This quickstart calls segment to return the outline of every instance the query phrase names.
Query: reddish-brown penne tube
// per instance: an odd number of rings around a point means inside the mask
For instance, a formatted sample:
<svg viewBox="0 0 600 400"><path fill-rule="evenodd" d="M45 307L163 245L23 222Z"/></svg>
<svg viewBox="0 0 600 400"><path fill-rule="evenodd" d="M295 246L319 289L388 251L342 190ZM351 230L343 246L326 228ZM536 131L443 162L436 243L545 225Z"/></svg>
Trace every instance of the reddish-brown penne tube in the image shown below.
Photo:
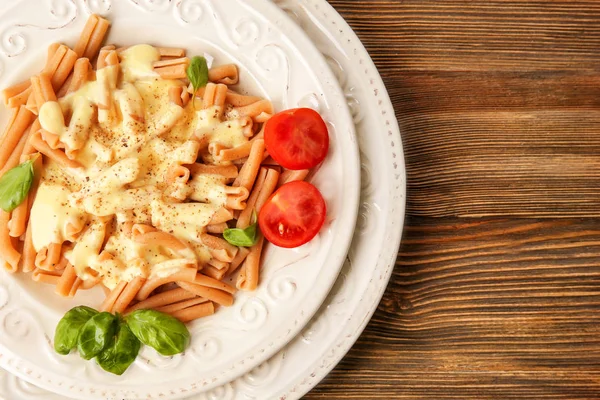
<svg viewBox="0 0 600 400"><path fill-rule="evenodd" d="M190 299L171 304L164 306L156 308L156 310L165 313L172 313L193 306L209 302L210 300L199 297L195 297Z"/></svg>
<svg viewBox="0 0 600 400"><path fill-rule="evenodd" d="M225 223L233 219L234 217L233 213L225 207L220 207L215 213L212 217L210 223L211 224L216 224Z"/></svg>
<svg viewBox="0 0 600 400"><path fill-rule="evenodd" d="M285 170L280 174L279 185L277 186L281 186L287 183L295 181L304 181L310 172L309 170Z"/></svg>
<svg viewBox="0 0 600 400"><path fill-rule="evenodd" d="M65 94L71 93L77 91L87 83L89 79L90 71L92 70L92 66L88 58L79 58L76 62L74 66L73 74L72 79L69 85Z"/></svg>
<svg viewBox="0 0 600 400"><path fill-rule="evenodd" d="M22 135L14 149L12 153L2 168L0 168L0 177L7 171L12 168L16 167L21 161L21 156L26 146L30 136L30 129L26 129L28 130Z"/></svg>
<svg viewBox="0 0 600 400"><path fill-rule="evenodd" d="M218 224L211 224L206 227L206 229L208 233L217 234L222 234L228 227L229 226L225 223L222 223Z"/></svg>
<svg viewBox="0 0 600 400"><path fill-rule="evenodd" d="M177 311L173 312L171 315L176 318L185 323L193 320L208 316L214 314L215 310L213 302L207 302L190 307Z"/></svg>
<svg viewBox="0 0 600 400"><path fill-rule="evenodd" d="M26 231L25 236L23 247L22 258L22 268L23 272L32 272L35 268L35 258L37 254L33 245L32 238L32 234L31 221L29 221Z"/></svg>
<svg viewBox="0 0 600 400"><path fill-rule="evenodd" d="M261 235L258 241L251 249L243 265L242 270L238 278L236 286L239 290L252 291L256 289L258 285L260 270L260 260L264 243L264 239Z"/></svg>
<svg viewBox="0 0 600 400"><path fill-rule="evenodd" d="M248 158L241 169L238 176L232 186L240 186L244 187L250 191L253 186L260 167L265 149L264 140L258 139L254 141Z"/></svg>
<svg viewBox="0 0 600 400"><path fill-rule="evenodd" d="M66 52L60 63L58 67L51 76L51 84L54 89L54 91L58 91L64 84L73 70L75 64L78 58L77 53L72 50L67 48Z"/></svg>
<svg viewBox="0 0 600 400"><path fill-rule="evenodd" d="M155 231L153 232L149 232L142 234L134 235L134 241L141 244L150 245L158 245L169 248L176 251L180 251L184 250L188 248L184 243L174 236L168 233L159 231Z"/></svg>
<svg viewBox="0 0 600 400"><path fill-rule="evenodd" d="M63 271L57 272L52 272L35 269L32 274L32 280L36 281L36 282L54 285L57 285L59 281Z"/></svg>
<svg viewBox="0 0 600 400"><path fill-rule="evenodd" d="M84 54L79 54L76 49L78 58L82 56L91 60L95 58L98 54L99 50L101 47L107 32L110 25L109 21L101 17L97 17L97 22L94 27L92 32L86 44Z"/></svg>
<svg viewBox="0 0 600 400"><path fill-rule="evenodd" d="M184 268L178 272L169 276L162 278L156 278L148 279L140 289L137 294L135 298L139 301L146 300L155 289L167 283L183 281L192 282L196 278L197 270L196 268Z"/></svg>
<svg viewBox="0 0 600 400"><path fill-rule="evenodd" d="M201 285L207 287L218 289L229 293L233 295L236 291L234 287L225 283L210 277L206 276L199 272L194 279L193 283Z"/></svg>
<svg viewBox="0 0 600 400"><path fill-rule="evenodd" d="M237 255L236 256L231 263L226 275L229 275L236 271L239 267L245 261L247 257L250 252L250 250L246 248L240 248Z"/></svg>
<svg viewBox="0 0 600 400"><path fill-rule="evenodd" d="M88 19L84 28L80 35L79 39L74 48L74 51L77 53L78 57L83 57L86 49L87 48L93 33L99 21L99 17L93 13Z"/></svg>
<svg viewBox="0 0 600 400"><path fill-rule="evenodd" d="M176 64L178 65L173 65L159 68L155 68L154 71L159 74L162 79L173 80L179 79L183 79L187 77L187 65L183 64Z"/></svg>
<svg viewBox="0 0 600 400"><path fill-rule="evenodd" d="M220 261L227 262L231 262L239 250L238 247L234 246L230 244L225 240L221 238L211 235L207 234L203 234L199 237L201 237L202 243L206 246L213 257L214 258Z"/></svg>
<svg viewBox="0 0 600 400"><path fill-rule="evenodd" d="M38 252L35 260L35 264L38 269L48 271L52 271L56 269L56 266L59 262L61 257L62 251L62 244L58 243L52 243Z"/></svg>
<svg viewBox="0 0 600 400"><path fill-rule="evenodd" d="M48 56L45 67L41 72L51 77L55 74L64 58L68 50L67 46L58 43L54 43L49 46L48 51Z"/></svg>
<svg viewBox="0 0 600 400"><path fill-rule="evenodd" d="M56 285L55 292L59 295L63 297L68 297L73 291L74 284L77 279L77 275L74 267L69 263L64 270L61 276Z"/></svg>
<svg viewBox="0 0 600 400"><path fill-rule="evenodd" d="M156 47L161 57L184 57L186 53L185 49L181 48L160 47Z"/></svg>
<svg viewBox="0 0 600 400"><path fill-rule="evenodd" d="M260 213L262 208L268 199L277 187L279 180L280 173L277 170L269 168L264 182L262 186L258 197L254 206L256 213Z"/></svg>
<svg viewBox="0 0 600 400"><path fill-rule="evenodd" d="M233 165L209 165L197 163L187 166L192 175L204 174L208 174L219 175L228 180L233 180L238 177L238 172L237 168Z"/></svg>
<svg viewBox="0 0 600 400"><path fill-rule="evenodd" d="M247 116L258 122L265 122L263 114L267 115L271 115L274 113L273 104L268 100L264 99L254 103L244 106L234 108L240 116Z"/></svg>
<svg viewBox="0 0 600 400"><path fill-rule="evenodd" d="M122 313L126 309L142 287L146 280L147 279L143 277L139 276L130 281L127 285L123 290L113 305L111 309L111 313Z"/></svg>
<svg viewBox="0 0 600 400"><path fill-rule="evenodd" d="M100 308L100 311L106 312L110 312L114 305L116 301L121 294L129 282L124 281L120 281L114 289L112 289L105 299Z"/></svg>
<svg viewBox="0 0 600 400"><path fill-rule="evenodd" d="M211 288L189 282L179 281L178 280L177 284L184 289L198 296L215 302L216 303L227 307L233 305L233 297L230 293L220 290L213 288Z"/></svg>
<svg viewBox="0 0 600 400"><path fill-rule="evenodd" d="M0 257L4 260L6 269L12 272L17 272L21 255L14 246L8 231L8 224L10 217L10 213L5 212L4 210L0 210Z"/></svg>
<svg viewBox="0 0 600 400"><path fill-rule="evenodd" d="M161 59L160 61L156 61L152 63L153 68L159 68L178 65L185 65L186 69L188 67L190 63L190 59L186 57L181 57L179 58L175 58Z"/></svg>
<svg viewBox="0 0 600 400"><path fill-rule="evenodd" d="M226 276L228 272L228 268L227 268L223 270L218 269L210 265L205 265L202 269L202 273L207 276L213 278L217 280L221 280Z"/></svg>
<svg viewBox="0 0 600 400"><path fill-rule="evenodd" d="M259 196L267 175L267 168L261 167L252 191L248 199L246 204L246 208L239 214L236 224L236 228L243 229L247 228L250 224L252 216L256 211L256 202Z"/></svg>
<svg viewBox="0 0 600 400"><path fill-rule="evenodd" d="M209 81L222 84L229 85L236 85L239 81L239 75L237 66L234 64L226 64L211 68L209 71Z"/></svg>
<svg viewBox="0 0 600 400"><path fill-rule="evenodd" d="M52 149L43 139L40 131L39 131L31 135L31 143L36 150L45 155L51 159L56 162L64 168L81 168L82 166L79 162L69 159L66 155L64 151L57 149Z"/></svg>
<svg viewBox="0 0 600 400"><path fill-rule="evenodd" d="M39 110L44 103L50 101L56 101L57 99L54 89L52 85L50 77L46 74L40 74L31 78L31 82L34 96L38 110Z"/></svg>
<svg viewBox="0 0 600 400"><path fill-rule="evenodd" d="M4 166L22 137L27 131L27 129L32 122L34 115L23 106L21 106L11 125L6 132L0 150L0 168L4 167Z"/></svg>
<svg viewBox="0 0 600 400"><path fill-rule="evenodd" d="M14 108L26 105L28 100L32 93L32 89L31 86L30 86L22 92L14 96L9 98L7 102L7 106L10 108Z"/></svg>
<svg viewBox="0 0 600 400"><path fill-rule="evenodd" d="M178 287L178 288L155 294L142 301L141 301L125 310L125 314L139 309L155 309L196 297L196 295Z"/></svg>

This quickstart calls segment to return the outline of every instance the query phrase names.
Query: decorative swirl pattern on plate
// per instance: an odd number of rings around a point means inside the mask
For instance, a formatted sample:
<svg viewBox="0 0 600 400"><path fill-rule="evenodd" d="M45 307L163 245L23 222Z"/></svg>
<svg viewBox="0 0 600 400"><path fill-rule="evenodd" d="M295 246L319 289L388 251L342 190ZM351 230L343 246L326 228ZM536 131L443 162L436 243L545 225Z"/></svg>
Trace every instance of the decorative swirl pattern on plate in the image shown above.
<svg viewBox="0 0 600 400"><path fill-rule="evenodd" d="M142 346L138 357L135 362L135 364L145 370L157 369L164 370L168 370L177 368L181 364L182 360L182 355L177 355L169 357L162 356L149 346Z"/></svg>
<svg viewBox="0 0 600 400"><path fill-rule="evenodd" d="M4 317L2 325L3 332L16 339L22 339L28 336L32 329L32 321L36 320L32 316L30 312L24 309L16 309L11 311L7 314Z"/></svg>
<svg viewBox="0 0 600 400"><path fill-rule="evenodd" d="M84 3L86 8L89 13L93 13L102 14L106 13L111 10L112 4L112 0L85 0Z"/></svg>
<svg viewBox="0 0 600 400"><path fill-rule="evenodd" d="M318 112L322 111L321 110L321 105L318 97L317 94L313 93L309 93L301 98L298 102L298 107L310 108Z"/></svg>
<svg viewBox="0 0 600 400"><path fill-rule="evenodd" d="M248 18L239 19L234 25L232 32L232 38L234 43L240 46L245 46L250 45L258 41L261 33L260 27L256 21L252 19Z"/></svg>
<svg viewBox="0 0 600 400"><path fill-rule="evenodd" d="M245 301L243 305L237 309L236 318L242 325L236 328L238 330L249 331L256 330L263 326L267 319L269 313L265 304L260 298L252 297Z"/></svg>
<svg viewBox="0 0 600 400"><path fill-rule="evenodd" d="M281 276L275 278L271 280L267 288L268 293L272 300L276 303L289 300L293 297L296 292L297 288L297 282L293 277L289 276Z"/></svg>
<svg viewBox="0 0 600 400"><path fill-rule="evenodd" d="M287 55L283 49L277 44L268 44L260 49L256 54L255 62L260 69L264 77L268 79L281 79L281 75L284 75L286 84L281 86L284 88L282 96L282 104L284 109L287 109L289 101L288 99L289 95L291 72L290 67L290 63Z"/></svg>
<svg viewBox="0 0 600 400"><path fill-rule="evenodd" d="M259 387L268 385L274 382L278 375L283 364L283 360L285 359L285 351L282 351L270 359L266 362L260 365L239 379L238 382L241 388L241 391L250 392L254 389Z"/></svg>
<svg viewBox="0 0 600 400"><path fill-rule="evenodd" d="M74 0L50 0L50 12L54 17L59 19L64 18L68 19L73 18L72 12L76 12L77 7Z"/></svg>
<svg viewBox="0 0 600 400"><path fill-rule="evenodd" d="M175 8L175 13L176 19L185 24L191 24L200 22L202 20L204 13L203 7L200 0L181 0L176 3Z"/></svg>
<svg viewBox="0 0 600 400"><path fill-rule="evenodd" d="M22 53L27 49L27 41L25 37L22 32L15 27L10 27L1 34L0 39L0 52L8 57L13 57L17 56Z"/></svg>
<svg viewBox="0 0 600 400"><path fill-rule="evenodd" d="M10 296L7 287L4 285L0 285L0 310L6 306L9 302L10 300Z"/></svg>
<svg viewBox="0 0 600 400"><path fill-rule="evenodd" d="M143 10L147 12L166 12L171 5L171 0L128 0Z"/></svg>
<svg viewBox="0 0 600 400"><path fill-rule="evenodd" d="M232 384L227 384L202 394L192 400L234 400L236 396L236 391Z"/></svg>
<svg viewBox="0 0 600 400"><path fill-rule="evenodd" d="M196 332L191 332L194 336L194 340L190 349L186 350L186 354L190 354L196 359L202 362L210 361L216 357L221 351L222 347L222 343L220 339L215 337L203 335Z"/></svg>

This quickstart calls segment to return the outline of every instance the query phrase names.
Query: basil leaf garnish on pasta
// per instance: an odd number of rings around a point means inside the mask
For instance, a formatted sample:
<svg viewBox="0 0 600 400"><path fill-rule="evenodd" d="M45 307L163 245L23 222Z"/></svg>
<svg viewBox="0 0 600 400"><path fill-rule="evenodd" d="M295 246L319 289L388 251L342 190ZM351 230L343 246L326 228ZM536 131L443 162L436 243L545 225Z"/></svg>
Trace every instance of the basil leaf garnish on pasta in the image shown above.
<svg viewBox="0 0 600 400"><path fill-rule="evenodd" d="M81 327L90 319L99 312L89 307L79 306L68 311L59 322L55 330L54 343L54 348L57 353L64 355L69 354L71 350L76 347Z"/></svg>
<svg viewBox="0 0 600 400"><path fill-rule="evenodd" d="M110 345L100 352L96 358L98 365L106 371L118 375L122 375L135 360L139 352L141 346L141 342L137 338L132 332L128 325L123 321L119 321L116 334Z"/></svg>
<svg viewBox="0 0 600 400"><path fill-rule="evenodd" d="M254 223L245 229L233 228L227 229L223 232L223 236L226 241L235 246L242 247L251 247L257 243L258 237L258 224Z"/></svg>
<svg viewBox="0 0 600 400"><path fill-rule="evenodd" d="M190 61L190 63L186 71L187 76L189 80L192 84L194 91L196 92L201 88L205 86L208 82L208 74L209 70L206 59L201 56L194 56Z"/></svg>
<svg viewBox="0 0 600 400"><path fill-rule="evenodd" d="M144 344L154 348L160 354L166 356L170 356L184 352L190 341L190 334L184 323L169 315L153 310L137 310L126 316L125 319L134 335Z"/></svg>
<svg viewBox="0 0 600 400"><path fill-rule="evenodd" d="M7 212L12 211L24 201L28 194L32 184L34 176L33 164L33 160L29 160L7 171L0 179L0 208Z"/></svg>
<svg viewBox="0 0 600 400"><path fill-rule="evenodd" d="M103 312L95 315L84 324L81 328L78 339L77 348L82 358L89 360L96 356L108 346L114 338L115 333L117 326L117 318L109 312Z"/></svg>

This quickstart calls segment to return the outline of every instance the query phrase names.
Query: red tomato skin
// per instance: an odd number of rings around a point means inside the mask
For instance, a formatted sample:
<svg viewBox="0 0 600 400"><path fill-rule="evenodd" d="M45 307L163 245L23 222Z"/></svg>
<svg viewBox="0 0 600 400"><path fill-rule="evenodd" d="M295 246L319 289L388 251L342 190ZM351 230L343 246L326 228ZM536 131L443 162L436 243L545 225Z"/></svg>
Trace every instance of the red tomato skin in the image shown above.
<svg viewBox="0 0 600 400"><path fill-rule="evenodd" d="M324 160L329 150L329 136L327 126L318 112L308 108L299 108L283 111L273 116L266 123L264 136L265 146L272 158L285 168L292 170L300 170L313 168Z"/></svg>
<svg viewBox="0 0 600 400"><path fill-rule="evenodd" d="M319 233L324 223L327 209L325 201L318 189L311 184L303 181L297 181L285 184L272 194L260 211L258 221L261 231L267 240L278 247L287 248L296 248L309 242Z"/></svg>

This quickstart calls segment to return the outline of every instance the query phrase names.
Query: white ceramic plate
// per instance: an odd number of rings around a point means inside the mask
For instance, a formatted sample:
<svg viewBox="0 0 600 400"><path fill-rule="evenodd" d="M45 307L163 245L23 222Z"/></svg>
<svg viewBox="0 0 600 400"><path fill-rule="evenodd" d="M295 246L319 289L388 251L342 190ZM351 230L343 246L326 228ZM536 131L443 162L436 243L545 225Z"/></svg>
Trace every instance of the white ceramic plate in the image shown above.
<svg viewBox="0 0 600 400"><path fill-rule="evenodd" d="M316 385L340 360L359 336L377 305L392 271L402 230L406 189L404 160L399 130L393 116L393 109L380 77L363 46L347 24L324 0L276 0L275 3L287 11L309 35L327 57L339 78L355 119L361 154L363 187L361 193L361 209L359 227L346 263L332 291L307 328L276 355L247 374L227 384L187 399L198 400L298 399ZM64 396L59 396L40 389L11 374L0 371L0 399L5 400L64 400ZM3 0L15 2L22 0Z"/></svg>
<svg viewBox="0 0 600 400"><path fill-rule="evenodd" d="M328 219L324 228L315 240L299 249L285 250L269 246L265 254L260 287L255 293L238 293L234 307L219 310L216 315L190 324L192 344L183 356L163 358L147 347L132 367L121 378L105 373L92 362L85 362L75 354L65 357L54 354L51 341L56 324L66 310L75 305L90 304L94 296L78 296L73 300L63 300L53 294L52 289L33 282L23 274L12 276L3 271L0 286L0 365L31 383L64 395L79 398L175 399L221 385L248 371L274 354L300 331L318 309L334 282L345 258L356 222L360 173L354 127L343 93L323 57L299 28L273 4L264 0L177 1L159 0L21 0L3 14L0 24L0 88L30 77L42 65L47 46L56 40L73 45L90 12L106 15L113 23L108 42L124 45L139 43L186 47L190 54L207 52L214 56L217 64L233 61L240 66L244 89L271 98L277 110L307 105L318 109L330 125L331 153L312 181L322 192L328 204Z"/></svg>

